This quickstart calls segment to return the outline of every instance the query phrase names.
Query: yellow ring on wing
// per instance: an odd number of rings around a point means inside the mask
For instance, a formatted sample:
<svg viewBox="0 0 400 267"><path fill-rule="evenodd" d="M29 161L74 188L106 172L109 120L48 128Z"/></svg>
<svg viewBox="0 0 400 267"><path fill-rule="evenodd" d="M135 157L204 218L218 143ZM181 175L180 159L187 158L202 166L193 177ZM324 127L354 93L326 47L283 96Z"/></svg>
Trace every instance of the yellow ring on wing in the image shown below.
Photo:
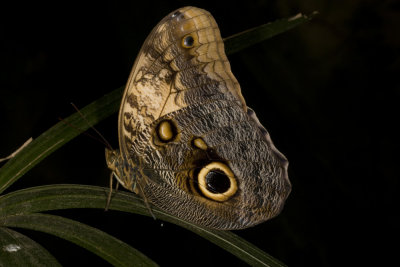
<svg viewBox="0 0 400 267"><path fill-rule="evenodd" d="M208 198L216 201L223 202L227 200L233 196L237 192L238 188L236 179L231 169L225 164L221 162L211 162L202 168L198 174L198 182L199 188L202 194Z"/></svg>

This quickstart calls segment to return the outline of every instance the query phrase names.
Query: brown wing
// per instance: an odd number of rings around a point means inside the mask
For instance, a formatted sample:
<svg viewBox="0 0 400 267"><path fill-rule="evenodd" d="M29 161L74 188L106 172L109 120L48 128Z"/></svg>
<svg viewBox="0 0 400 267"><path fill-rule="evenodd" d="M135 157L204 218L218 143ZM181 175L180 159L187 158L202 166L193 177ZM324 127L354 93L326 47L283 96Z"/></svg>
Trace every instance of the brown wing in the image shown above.
<svg viewBox="0 0 400 267"><path fill-rule="evenodd" d="M119 138L121 152L127 153L130 145L136 138L137 133L143 131L154 121L164 115L182 108L194 103L206 101L212 98L225 97L230 98L246 109L245 103L241 93L239 84L231 71L230 65L224 51L224 45L217 24L209 12L195 7L186 7L173 12L164 18L152 31L146 40L136 60L128 81L123 98L119 116Z"/></svg>
<svg viewBox="0 0 400 267"><path fill-rule="evenodd" d="M216 22L207 11L192 7L185 7L170 14L157 25L146 40L135 63L125 91L119 117L119 139L122 158L118 158L119 166L128 167L120 172L121 182L131 190L130 185L137 184L140 188L141 195L155 205L181 218L201 225L219 229L238 229L252 226L275 216L279 213L290 191L290 183L287 176L287 160L274 146L267 131L261 126L253 111L247 108L240 91L240 87L232 72L224 51L224 46Z"/></svg>

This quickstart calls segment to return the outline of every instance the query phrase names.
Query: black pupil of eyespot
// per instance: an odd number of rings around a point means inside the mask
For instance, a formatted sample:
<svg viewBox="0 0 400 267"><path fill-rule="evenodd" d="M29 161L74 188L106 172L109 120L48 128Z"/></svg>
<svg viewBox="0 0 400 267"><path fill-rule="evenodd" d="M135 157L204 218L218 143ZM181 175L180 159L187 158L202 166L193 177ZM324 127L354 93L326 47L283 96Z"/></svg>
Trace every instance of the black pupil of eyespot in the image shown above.
<svg viewBox="0 0 400 267"><path fill-rule="evenodd" d="M194 40L192 36L187 36L186 38L185 36L184 42L185 46L189 47L193 46L194 42Z"/></svg>
<svg viewBox="0 0 400 267"><path fill-rule="evenodd" d="M214 193L223 193L227 191L230 187L230 181L229 177L227 177L225 173L224 173L220 170L212 170L207 173L206 178L206 185L208 190Z"/></svg>

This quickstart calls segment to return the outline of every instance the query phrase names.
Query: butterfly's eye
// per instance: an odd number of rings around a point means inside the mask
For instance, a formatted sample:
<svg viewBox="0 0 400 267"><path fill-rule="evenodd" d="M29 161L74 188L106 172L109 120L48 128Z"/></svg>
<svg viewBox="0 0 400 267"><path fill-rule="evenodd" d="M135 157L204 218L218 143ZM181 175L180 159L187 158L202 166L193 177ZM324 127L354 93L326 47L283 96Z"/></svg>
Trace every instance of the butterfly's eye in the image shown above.
<svg viewBox="0 0 400 267"><path fill-rule="evenodd" d="M108 168L114 171L117 169L118 159L118 151L112 150L106 148L105 151L105 155L106 161Z"/></svg>
<svg viewBox="0 0 400 267"><path fill-rule="evenodd" d="M198 186L202 194L208 198L217 201L222 202L227 200L233 196L238 190L236 179L233 173L229 167L225 164L221 162L212 162L203 167L198 174L197 178L198 180Z"/></svg>
<svg viewBox="0 0 400 267"><path fill-rule="evenodd" d="M156 131L157 131L157 135L160 140L161 141L165 143L174 140L177 135L177 129L175 125L172 121L168 120L162 120L158 125Z"/></svg>
<svg viewBox="0 0 400 267"><path fill-rule="evenodd" d="M187 48L192 48L194 46L195 40L193 36L191 35L187 35L182 38L182 47Z"/></svg>

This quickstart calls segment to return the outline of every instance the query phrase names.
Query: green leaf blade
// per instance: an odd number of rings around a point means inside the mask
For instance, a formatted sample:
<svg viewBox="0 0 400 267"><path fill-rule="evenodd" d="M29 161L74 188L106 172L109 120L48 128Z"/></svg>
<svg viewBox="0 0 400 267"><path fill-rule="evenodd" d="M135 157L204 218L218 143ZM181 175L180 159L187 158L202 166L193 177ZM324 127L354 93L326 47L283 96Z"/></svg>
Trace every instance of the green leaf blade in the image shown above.
<svg viewBox="0 0 400 267"><path fill-rule="evenodd" d="M29 238L15 231L8 229L4 227L0 227L0 266L57 266L61 266L55 258L45 249L37 243Z"/></svg>
<svg viewBox="0 0 400 267"><path fill-rule="evenodd" d="M86 117L87 121L79 113L75 113L64 120L56 124L33 141L21 151L8 161L0 170L0 194L33 167L53 152L77 136L90 127L88 122L92 125L94 125L117 111L120 103L123 88L119 88L104 96L81 109L81 113Z"/></svg>
<svg viewBox="0 0 400 267"><path fill-rule="evenodd" d="M287 31L308 21L312 19L313 16L317 14L317 12L313 12L311 15L307 16L300 13L296 15L289 18L280 19L273 22L262 25L231 36L224 39L225 46L225 50L228 55L236 53L244 49L256 44L264 41L277 35Z"/></svg>
<svg viewBox="0 0 400 267"><path fill-rule="evenodd" d="M10 193L0 197L0 209L4 213L0 213L0 217L33 212L37 212L60 209L77 208L97 208L104 209L106 204L107 194L109 189L100 187L79 185L53 185L30 188ZM171 215L153 206L152 211L156 218L176 224L198 234L231 253L251 265L256 266L285 266L284 264L238 236L228 231L220 231L207 229L182 220ZM109 209L149 216L151 216L142 199L133 193L119 192L113 196Z"/></svg>
<svg viewBox="0 0 400 267"><path fill-rule="evenodd" d="M9 227L15 227L39 231L54 235L74 243L96 254L115 266L158 266L156 263L140 252L121 241L97 229L75 221L54 215L40 214L35 213L33 214L23 214L5 217L0 218L0 224Z"/></svg>

